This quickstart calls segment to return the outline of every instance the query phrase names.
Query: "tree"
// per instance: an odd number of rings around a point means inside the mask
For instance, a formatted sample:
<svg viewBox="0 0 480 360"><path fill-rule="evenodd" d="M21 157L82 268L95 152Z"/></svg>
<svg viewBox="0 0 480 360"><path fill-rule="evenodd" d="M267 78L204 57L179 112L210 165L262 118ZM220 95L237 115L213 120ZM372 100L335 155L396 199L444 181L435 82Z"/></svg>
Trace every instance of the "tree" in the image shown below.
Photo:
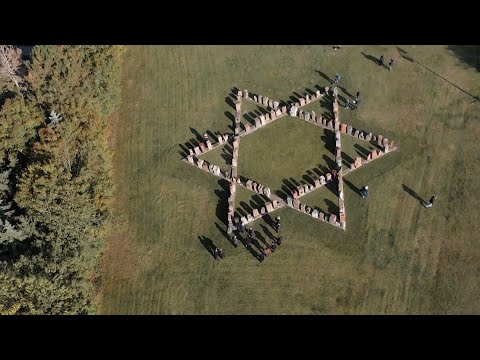
<svg viewBox="0 0 480 360"><path fill-rule="evenodd" d="M19 74L19 70L22 64L21 56L22 52L21 49L15 48L12 46L0 45L0 80L3 85L3 90L18 91L22 89L22 85L25 80Z"/></svg>

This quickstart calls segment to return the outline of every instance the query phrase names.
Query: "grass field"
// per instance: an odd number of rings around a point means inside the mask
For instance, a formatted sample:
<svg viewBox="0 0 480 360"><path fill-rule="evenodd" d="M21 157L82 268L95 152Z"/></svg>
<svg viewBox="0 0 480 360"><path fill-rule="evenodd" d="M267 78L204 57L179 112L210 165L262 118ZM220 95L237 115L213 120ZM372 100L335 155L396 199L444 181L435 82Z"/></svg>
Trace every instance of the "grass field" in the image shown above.
<svg viewBox="0 0 480 360"><path fill-rule="evenodd" d="M117 191L114 225L102 263L103 275L97 299L101 313L110 314L453 314L480 313L480 237L479 233L480 179L480 104L469 94L480 95L480 73L462 62L445 46L418 46L345 46L335 53L330 46L136 46L128 47L123 68L123 98L115 140L115 164ZM287 208L275 212L283 218L285 243L261 265L244 247L234 248L225 237L226 183L181 161L181 146L207 131L229 132L233 112L229 99L233 88L245 89L277 99L288 99L316 86L326 86L338 71L342 76L339 95L346 96L361 91L362 105L358 111L339 110L342 122L394 139L400 149L346 176L345 198L348 230L343 231ZM328 135L324 130L296 119L286 117L241 140L239 173L265 183L275 190L281 190L284 180L291 177L298 181L314 167L328 165L324 156L334 158L328 148ZM326 187L305 197L305 202L326 211L336 203L336 195ZM225 260L216 262L199 239L204 236L226 250ZM242 189L237 195L237 208L261 202L261 197ZM270 243L273 231L263 219L252 224L261 235L258 241ZM358 149L350 137L341 136L345 159L358 156ZM225 168L230 149L226 148L204 156ZM395 56L394 70L381 69L371 58ZM415 195L425 199L436 193L439 199L432 209L424 209ZM370 197L363 201L354 190L366 184L370 187ZM316 103L306 108L319 114L326 110ZM251 104L246 114L262 110Z"/></svg>

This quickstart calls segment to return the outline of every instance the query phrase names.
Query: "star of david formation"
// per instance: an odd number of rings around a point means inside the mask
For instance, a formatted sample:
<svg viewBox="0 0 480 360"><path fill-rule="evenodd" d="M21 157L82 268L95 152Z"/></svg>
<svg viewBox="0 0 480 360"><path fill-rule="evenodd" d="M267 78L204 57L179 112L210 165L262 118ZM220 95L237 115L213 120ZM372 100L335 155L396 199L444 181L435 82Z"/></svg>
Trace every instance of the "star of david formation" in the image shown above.
<svg viewBox="0 0 480 360"><path fill-rule="evenodd" d="M235 194L237 186L242 186L259 194L264 195L272 200L259 209L255 209L245 217L241 217L241 222L246 225L285 206L288 206L315 219L325 222L346 231L346 216L343 185L343 176L363 166L396 149L394 142L382 136L354 128L350 125L340 122L338 109L337 88L325 87L323 92L319 90L314 94L306 95L295 103L275 101L261 95L252 95L246 90L237 92L235 120L235 136L223 135L218 135L216 144L207 139L196 147L182 160L220 178L227 180L230 184L230 193L228 201L228 227L227 231L230 235L236 228L233 221L235 214ZM301 185L288 196L286 201L271 192L270 188L254 180L238 176L237 165L238 167L240 138L246 136L263 127L287 115L306 121L311 124L335 132L335 157L336 169L332 169L309 184ZM338 181L338 214L326 214L300 202L302 197L333 181ZM342 167L341 133L352 136L359 139L378 144L379 149L375 149L370 152L366 160L358 157L351 163L349 168ZM230 171L223 170L218 166L197 157L218 147L230 141L233 146L233 153ZM249 100L266 107L269 112L256 118L254 125L246 124L241 122L241 108L243 100ZM314 111L308 112L300 109L304 106L321 99L330 94L332 98L333 121L316 115ZM290 104L283 106L279 104Z"/></svg>

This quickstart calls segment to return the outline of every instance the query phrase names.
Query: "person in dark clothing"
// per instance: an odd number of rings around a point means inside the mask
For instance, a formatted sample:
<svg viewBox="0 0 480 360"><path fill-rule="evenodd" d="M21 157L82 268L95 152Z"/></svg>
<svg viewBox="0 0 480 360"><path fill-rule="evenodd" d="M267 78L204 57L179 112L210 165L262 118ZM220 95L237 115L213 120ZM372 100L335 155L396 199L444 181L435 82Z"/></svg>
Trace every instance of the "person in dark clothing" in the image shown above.
<svg viewBox="0 0 480 360"><path fill-rule="evenodd" d="M275 226L277 233L280 232L282 225L280 221L280 216L278 216L277 218L276 216L275 222Z"/></svg>
<svg viewBox="0 0 480 360"><path fill-rule="evenodd" d="M218 254L221 259L223 259L225 256L224 250L220 248L219 250L218 248Z"/></svg>
<svg viewBox="0 0 480 360"><path fill-rule="evenodd" d="M339 79L340 81L341 77L338 73L335 75L335 84L338 85L339 83Z"/></svg>
<svg viewBox="0 0 480 360"><path fill-rule="evenodd" d="M358 103L358 101L360 97L360 91L358 90L356 94L356 100Z"/></svg>
<svg viewBox="0 0 480 360"><path fill-rule="evenodd" d="M214 253L214 257L216 260L219 259L219 249L217 248L215 248Z"/></svg>
<svg viewBox="0 0 480 360"><path fill-rule="evenodd" d="M360 194L362 198L364 198L368 197L369 193L368 186L364 186L360 191Z"/></svg>
<svg viewBox="0 0 480 360"><path fill-rule="evenodd" d="M244 224L240 221L239 222L237 228L238 229L240 233L244 233L242 232L246 229L245 228Z"/></svg>
<svg viewBox="0 0 480 360"><path fill-rule="evenodd" d="M280 245L281 245L282 241L282 236L279 236L276 241L277 244Z"/></svg>
<svg viewBox="0 0 480 360"><path fill-rule="evenodd" d="M382 54L379 61L379 65L383 67L384 63L384 57Z"/></svg>
<svg viewBox="0 0 480 360"><path fill-rule="evenodd" d="M231 241L232 239L232 243L236 249L238 246L238 241L239 243L237 236L235 235L233 235Z"/></svg>
<svg viewBox="0 0 480 360"><path fill-rule="evenodd" d="M434 195L430 198L430 201L424 206L428 208L433 206L434 202L436 201L437 197L438 196Z"/></svg>
<svg viewBox="0 0 480 360"><path fill-rule="evenodd" d="M348 99L347 98L344 108L346 109L350 108L349 107L350 100Z"/></svg>
<svg viewBox="0 0 480 360"><path fill-rule="evenodd" d="M254 237L255 233L253 228L251 226L248 230L248 235L252 238Z"/></svg>
<svg viewBox="0 0 480 360"><path fill-rule="evenodd" d="M265 259L265 255L262 253L258 256L258 260L262 263Z"/></svg>
<svg viewBox="0 0 480 360"><path fill-rule="evenodd" d="M277 245L276 242L273 242L270 247L271 251L273 252L277 249Z"/></svg>
<svg viewBox="0 0 480 360"><path fill-rule="evenodd" d="M251 239L250 235L248 235L245 239L245 246L247 249L251 248L252 237Z"/></svg>
<svg viewBox="0 0 480 360"><path fill-rule="evenodd" d="M393 64L394 60L395 59L391 58L388 65L389 65L389 71L391 71Z"/></svg>

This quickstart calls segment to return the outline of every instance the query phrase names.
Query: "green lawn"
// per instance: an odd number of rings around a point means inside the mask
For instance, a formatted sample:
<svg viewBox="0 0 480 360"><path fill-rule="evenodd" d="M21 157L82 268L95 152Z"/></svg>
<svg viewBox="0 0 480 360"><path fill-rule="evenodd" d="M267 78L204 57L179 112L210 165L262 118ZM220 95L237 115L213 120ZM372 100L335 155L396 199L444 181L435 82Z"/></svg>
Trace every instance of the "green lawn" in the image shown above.
<svg viewBox="0 0 480 360"><path fill-rule="evenodd" d="M117 191L114 225L102 263L103 275L98 298L101 313L110 314L408 314L480 313L480 240L477 210L480 205L479 103L450 83L472 94L480 94L480 74L460 61L446 46L401 46L416 62L401 58L397 46L345 46L335 53L329 46L134 46L128 48L124 63L123 100L120 112L120 124L115 133L115 164ZM348 229L344 231L288 208L275 212L283 218L285 243L261 265L243 246L235 249L223 235L226 206L225 182L181 161L181 147L206 131L229 132L234 111L228 101L234 87L282 100L328 85L338 71L342 76L340 95L354 94L360 88L362 99L361 109L355 111L340 109L341 121L395 140L400 149L346 176L345 196ZM333 157L324 141L325 131L301 120L285 117L241 140L239 172L279 190L288 176L300 182L308 170L326 162L323 156ZM326 187L305 197L303 201L327 211L331 201L336 205L336 195ZM275 233L263 219L252 224L260 234L259 245L268 244ZM205 236L226 250L226 259L216 262L206 249ZM396 58L393 72L382 69L367 56ZM342 136L343 152L351 158L359 155L353 138ZM237 195L237 207L259 201L255 194L242 189ZM424 209L411 191L426 199L436 193L439 199L432 209ZM221 149L204 157L228 169ZM355 191L368 183L371 197L363 201ZM327 110L317 102L307 107L319 114ZM243 108L243 114L258 110L251 102ZM357 145L367 147L368 143L359 141Z"/></svg>

